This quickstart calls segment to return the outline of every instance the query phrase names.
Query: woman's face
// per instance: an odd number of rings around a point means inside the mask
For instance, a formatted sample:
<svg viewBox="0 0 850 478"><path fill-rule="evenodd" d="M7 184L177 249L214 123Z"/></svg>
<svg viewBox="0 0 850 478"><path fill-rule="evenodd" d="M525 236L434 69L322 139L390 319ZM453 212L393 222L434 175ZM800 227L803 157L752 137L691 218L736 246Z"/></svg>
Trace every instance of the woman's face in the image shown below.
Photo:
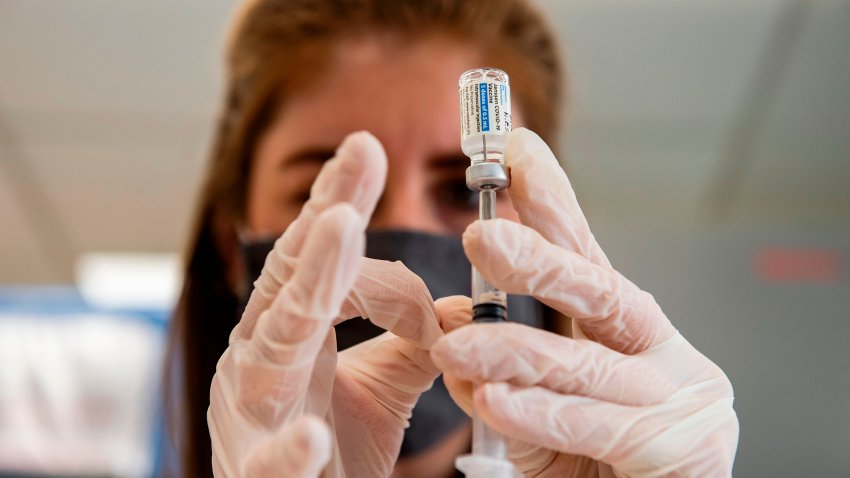
<svg viewBox="0 0 850 478"><path fill-rule="evenodd" d="M458 234L477 217L477 195L465 187L465 170L469 163L460 148L457 82L460 74L469 69L483 66L482 57L476 49L446 38L437 37L409 44L386 40L368 39L347 42L339 48L327 71L309 88L290 98L261 137L255 152L249 187L247 219L249 228L258 235L279 234L296 218L321 167L348 133L366 129L378 138L386 150L389 165L386 188L370 223L370 229L403 229L442 234ZM498 213L501 217L516 218L507 195L501 194ZM514 104L515 124L521 125L522 117Z"/></svg>

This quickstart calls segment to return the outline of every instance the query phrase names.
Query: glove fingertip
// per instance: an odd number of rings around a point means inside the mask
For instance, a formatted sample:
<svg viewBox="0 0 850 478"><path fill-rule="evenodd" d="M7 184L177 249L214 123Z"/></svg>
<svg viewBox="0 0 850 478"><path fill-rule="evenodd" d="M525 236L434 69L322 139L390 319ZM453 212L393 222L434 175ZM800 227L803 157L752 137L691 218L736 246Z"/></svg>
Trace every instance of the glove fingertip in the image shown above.
<svg viewBox="0 0 850 478"><path fill-rule="evenodd" d="M338 149L336 155L343 160L341 165L345 173L359 178L360 185L351 200L366 221L370 217L383 190L386 179L388 165L384 148L378 139L367 131L360 131L348 135Z"/></svg>
<svg viewBox="0 0 850 478"><path fill-rule="evenodd" d="M430 349L429 352L430 357L435 366L443 372L447 372L451 365L451 349L450 344L447 340L447 336L443 336L434 343Z"/></svg>
<svg viewBox="0 0 850 478"><path fill-rule="evenodd" d="M320 239L325 236L331 234L338 238L353 237L357 231L363 229L363 220L357 209L349 203L342 202L334 205L321 212L317 218L313 229L308 237L311 239Z"/></svg>
<svg viewBox="0 0 850 478"><path fill-rule="evenodd" d="M481 221L474 221L468 225L462 235L462 243L465 250L468 254L470 250L475 248L479 241L482 233L481 226Z"/></svg>
<svg viewBox="0 0 850 478"><path fill-rule="evenodd" d="M522 227L519 223L499 218L485 221L476 221L469 225L462 235L462 242L465 253L472 263L477 266L486 266L492 255L501 256L504 248L513 246L516 241L512 238L522 236L521 232L516 231Z"/></svg>
<svg viewBox="0 0 850 478"><path fill-rule="evenodd" d="M470 298L463 296L450 296L435 300L435 306L442 331L447 333L459 328L470 323L472 319L472 303Z"/></svg>
<svg viewBox="0 0 850 478"><path fill-rule="evenodd" d="M505 432L513 429L513 421L520 416L515 409L516 408L510 396L512 388L509 384L505 383L493 382L495 383L484 383L476 387L472 395L472 400L476 414L486 421L490 426L499 431Z"/></svg>
<svg viewBox="0 0 850 478"><path fill-rule="evenodd" d="M437 367L445 373L450 373L467 378L470 376L470 369L474 367L476 357L471 353L470 349L476 341L475 324L468 327L460 327L448 333L442 337L431 347L430 352L432 360Z"/></svg>
<svg viewBox="0 0 850 478"><path fill-rule="evenodd" d="M495 382L484 383L477 387L473 395L474 402L476 407L490 410L494 408L500 408L508 398L510 387L507 383Z"/></svg>
<svg viewBox="0 0 850 478"><path fill-rule="evenodd" d="M387 167L386 160L386 155L382 145L376 137L367 131L359 131L350 134L345 138L336 151L336 157L343 159L347 168L357 168L358 172L367 172L382 175L386 172ZM356 161L349 161L349 158L356 158ZM360 171L368 168L370 171Z"/></svg>
<svg viewBox="0 0 850 478"><path fill-rule="evenodd" d="M516 161L522 158L522 153L526 152L530 146L537 146L541 143L545 145L542 139L534 132L526 128L518 128L511 131L508 136L506 142L504 155L506 164L510 167L514 165Z"/></svg>
<svg viewBox="0 0 850 478"><path fill-rule="evenodd" d="M360 155L372 157L385 155L383 147L379 140L371 133L365 130L361 130L349 134L343 141L337 151L337 154L345 154Z"/></svg>
<svg viewBox="0 0 850 478"><path fill-rule="evenodd" d="M315 462L325 464L330 460L330 456L332 440L332 435L330 429L322 420L317 417L306 415L295 426L295 438L296 444L303 452L312 456Z"/></svg>
<svg viewBox="0 0 850 478"><path fill-rule="evenodd" d="M258 477L275 476L318 477L321 471L329 462L331 458L333 439L329 427L317 417L306 415L301 417L295 422L283 427L276 435L253 451L246 461L241 475L250 478Z"/></svg>

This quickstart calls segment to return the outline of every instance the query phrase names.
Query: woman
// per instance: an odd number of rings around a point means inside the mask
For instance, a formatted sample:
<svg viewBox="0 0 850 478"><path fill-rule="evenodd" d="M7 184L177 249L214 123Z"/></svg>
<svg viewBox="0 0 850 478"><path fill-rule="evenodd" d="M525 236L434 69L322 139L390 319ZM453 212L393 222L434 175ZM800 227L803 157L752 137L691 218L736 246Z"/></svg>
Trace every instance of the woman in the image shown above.
<svg viewBox="0 0 850 478"><path fill-rule="evenodd" d="M556 130L561 77L555 44L539 13L522 0L455 1L445 0L259 0L248 4L239 16L229 50L227 101L214 149L173 332L171 363L182 364L183 393L180 411L184 475L191 476L218 476L315 476L322 468L331 476L451 476L453 459L469 447L469 426L449 401L436 377L443 371L452 399L510 437L511 459L522 472L534 476L653 476L664 474L719 476L729 475L738 437L731 388L724 374L680 336L651 297L615 271L593 238L564 173L546 144ZM463 71L484 65L501 68L511 74L515 125L528 126L511 134L504 153L514 181L508 195L500 197L500 220L472 224L478 209L466 188L458 134L457 79ZM509 304L511 319L527 323L459 327L469 320L469 299L444 296L469 293L466 255L496 287L526 296ZM541 330L545 317L572 317L576 341ZM392 333L363 328L362 316ZM559 312L546 312L530 296ZM410 270L383 259L401 260Z"/></svg>
<svg viewBox="0 0 850 478"><path fill-rule="evenodd" d="M321 166L350 131L369 130L384 144L389 162L387 186L369 227L374 231L418 231L430 236L374 232L367 242L372 257L402 261L425 279L434 297L468 292L468 267L457 237L477 215L476 196L465 187L464 172L468 162L459 149L457 79L464 70L484 65L502 68L511 74L515 124L528 126L550 141L557 130L562 80L555 40L538 11L525 1L275 1L247 2L236 18L229 46L226 97L192 239L184 286L171 337L171 363L182 362L182 372L168 371L184 379L179 391L172 386L170 404L180 395L180 408L172 412L172 422L178 422L184 476L210 476L210 449L206 415L211 377L269 248L256 238L277 237L297 217ZM467 449L470 432L463 413L453 406L439 381L413 417L397 472L410 476L426 462L429 476L451 473L453 457ZM536 305L514 300L511 317L542 323ZM359 323L340 334L341 348L375 334L372 330L363 331ZM500 216L516 218L506 196L501 199ZM435 269L433 260L444 259Z"/></svg>

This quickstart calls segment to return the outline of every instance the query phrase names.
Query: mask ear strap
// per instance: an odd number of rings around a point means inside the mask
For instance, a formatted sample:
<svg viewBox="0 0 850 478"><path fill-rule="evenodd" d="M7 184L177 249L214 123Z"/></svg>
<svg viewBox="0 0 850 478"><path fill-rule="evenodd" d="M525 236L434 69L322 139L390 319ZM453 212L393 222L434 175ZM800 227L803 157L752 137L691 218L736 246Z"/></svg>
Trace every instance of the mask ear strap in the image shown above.
<svg viewBox="0 0 850 478"><path fill-rule="evenodd" d="M246 225L234 224L232 226L233 236L236 240L232 259L229 262L230 268L228 275L230 279L231 287L238 298L240 303L237 320L240 318L252 290L247 287L248 283L247 277L250 273L250 269L247 251L245 249L245 245L249 243L251 235Z"/></svg>

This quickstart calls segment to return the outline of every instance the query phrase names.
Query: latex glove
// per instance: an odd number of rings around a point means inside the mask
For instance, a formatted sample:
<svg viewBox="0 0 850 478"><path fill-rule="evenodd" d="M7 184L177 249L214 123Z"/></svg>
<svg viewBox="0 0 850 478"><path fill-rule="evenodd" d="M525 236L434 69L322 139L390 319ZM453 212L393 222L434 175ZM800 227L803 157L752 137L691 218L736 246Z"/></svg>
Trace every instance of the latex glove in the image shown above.
<svg viewBox="0 0 850 478"><path fill-rule="evenodd" d="M287 424L283 425L275 434L261 444L255 444L250 461L246 465L243 476L250 477L264 477L283 476L295 478L310 478L317 477L330 460L333 441L328 426L321 420L311 415L304 415Z"/></svg>
<svg viewBox="0 0 850 478"><path fill-rule="evenodd" d="M504 156L512 176L510 195L522 224L499 220L472 223L463 236L464 248L473 265L495 286L510 293L530 295L575 320L574 334L595 340L576 340L517 324L469 325L445 336L432 348L432 359L446 373L445 382L456 401L470 413L472 408L490 426L510 437L510 459L528 476L730 476L738 439L738 423L733 407L732 387L722 370L692 347L674 328L652 297L613 269L590 231L565 173L545 143L536 134L520 128L509 135Z"/></svg>
<svg viewBox="0 0 850 478"><path fill-rule="evenodd" d="M400 264L363 258L366 225L384 186L387 162L382 147L372 135L361 133L349 136L319 174L301 214L274 245L239 324L231 334L230 345L218 363L212 386L208 419L212 442L214 474L219 477L272 476L315 476L326 462L325 476L388 476L395 462L409 415L420 394L429 388L438 374L426 350L442 335L441 324L449 327L468 321L470 305L467 298L447 298L434 304L422 280ZM338 354L333 324L359 315L390 331ZM302 443L303 459L297 463L285 443ZM321 438L320 426L325 426L332 440ZM325 424L309 420L308 415L322 418Z"/></svg>

